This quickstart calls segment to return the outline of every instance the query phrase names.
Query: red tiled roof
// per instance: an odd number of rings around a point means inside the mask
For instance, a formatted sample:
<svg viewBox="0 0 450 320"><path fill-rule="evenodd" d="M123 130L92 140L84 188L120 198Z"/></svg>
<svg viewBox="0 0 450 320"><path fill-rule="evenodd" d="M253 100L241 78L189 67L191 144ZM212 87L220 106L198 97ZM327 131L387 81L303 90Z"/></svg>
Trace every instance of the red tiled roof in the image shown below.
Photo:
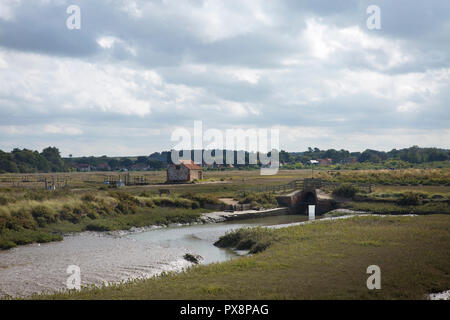
<svg viewBox="0 0 450 320"><path fill-rule="evenodd" d="M196 164L191 160L180 160L180 164L184 165L186 167L191 170L202 170L202 168Z"/></svg>

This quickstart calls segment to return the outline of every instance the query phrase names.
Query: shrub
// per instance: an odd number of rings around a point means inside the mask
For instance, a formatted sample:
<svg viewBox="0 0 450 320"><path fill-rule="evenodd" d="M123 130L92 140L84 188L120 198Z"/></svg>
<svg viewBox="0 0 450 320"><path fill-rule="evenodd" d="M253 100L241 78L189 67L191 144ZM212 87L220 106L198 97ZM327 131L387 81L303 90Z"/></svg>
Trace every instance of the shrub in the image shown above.
<svg viewBox="0 0 450 320"><path fill-rule="evenodd" d="M187 199L198 202L198 203L200 207L204 207L206 203L207 204L220 204L221 202L216 198L210 195L205 195L195 194L191 192L187 192L183 194L182 193L181 197Z"/></svg>
<svg viewBox="0 0 450 320"><path fill-rule="evenodd" d="M54 241L60 241L64 238L61 235L53 234L42 232L38 232L36 236L35 242L42 243L46 243Z"/></svg>
<svg viewBox="0 0 450 320"><path fill-rule="evenodd" d="M180 198L159 197L155 197L157 198L153 198L155 205L165 207L189 208L193 208L193 203L194 201L188 199Z"/></svg>
<svg viewBox="0 0 450 320"><path fill-rule="evenodd" d="M16 247L16 245L13 241L0 239L0 249L3 250L12 249L10 248Z"/></svg>
<svg viewBox="0 0 450 320"><path fill-rule="evenodd" d="M349 198L353 198L356 194L358 191L358 189L352 185L350 184L342 184L333 190L333 195L338 196Z"/></svg>
<svg viewBox="0 0 450 320"><path fill-rule="evenodd" d="M262 207L267 208L276 207L278 204L274 195L270 193L249 193L251 194L244 193L239 201L240 204L250 204L252 208L253 207Z"/></svg>
<svg viewBox="0 0 450 320"><path fill-rule="evenodd" d="M79 210L74 211L73 208L67 205L64 205L64 206L60 212L59 213L60 219L72 222L73 223L78 223L80 220L82 215L78 214Z"/></svg>
<svg viewBox="0 0 450 320"><path fill-rule="evenodd" d="M95 200L95 196L91 194L84 194L81 198L81 200L87 202L91 202Z"/></svg>
<svg viewBox="0 0 450 320"><path fill-rule="evenodd" d="M239 250L248 250L252 254L261 252L268 248L274 241L279 240L275 234L270 230L259 227L255 228L245 228L232 231L219 238L220 239L213 244L216 246L224 248L226 247L231 248L235 248Z"/></svg>
<svg viewBox="0 0 450 320"><path fill-rule="evenodd" d="M35 229L36 227L36 222L32 215L27 210L21 209L23 210L12 211L11 214L10 218L9 218L6 226L8 229L15 230L19 230L20 228L31 229Z"/></svg>
<svg viewBox="0 0 450 320"><path fill-rule="evenodd" d="M191 208L194 209L200 208L200 204L196 201L193 201L191 205Z"/></svg>
<svg viewBox="0 0 450 320"><path fill-rule="evenodd" d="M422 204L422 199L418 193L408 192L406 192L397 200L397 204L404 206L414 205L418 205Z"/></svg>
<svg viewBox="0 0 450 320"><path fill-rule="evenodd" d="M151 199L147 199L149 200L145 200L144 203L146 207L148 207L153 208L155 205L154 201Z"/></svg>
<svg viewBox="0 0 450 320"><path fill-rule="evenodd" d="M97 221L99 222L94 222L89 224L86 226L86 230L91 231L111 231L112 229L110 225L104 222L101 222Z"/></svg>
<svg viewBox="0 0 450 320"><path fill-rule="evenodd" d="M0 196L0 205L8 205L6 204L15 202L15 199L13 198L8 197L1 195Z"/></svg>
<svg viewBox="0 0 450 320"><path fill-rule="evenodd" d="M137 207L134 203L127 201L121 201L117 204L116 209L119 213L126 214L135 214L137 211Z"/></svg>
<svg viewBox="0 0 450 320"><path fill-rule="evenodd" d="M57 221L54 214L48 207L40 205L41 206L34 207L31 211L31 213L33 217L36 221L40 227L42 227L49 223L53 223Z"/></svg>
<svg viewBox="0 0 450 320"><path fill-rule="evenodd" d="M98 213L94 211L91 211L87 213L87 216L91 219L95 220L95 219L99 218L99 214Z"/></svg>
<svg viewBox="0 0 450 320"><path fill-rule="evenodd" d="M137 199L132 195L129 193L121 191L112 191L108 193L112 197L118 200L119 202L115 208L117 212L124 214L135 214L137 211L137 206L140 204L138 199Z"/></svg>
<svg viewBox="0 0 450 320"><path fill-rule="evenodd" d="M109 194L112 197L120 201L128 201L137 204L139 204L139 202L134 196L129 193L122 191L110 191Z"/></svg>

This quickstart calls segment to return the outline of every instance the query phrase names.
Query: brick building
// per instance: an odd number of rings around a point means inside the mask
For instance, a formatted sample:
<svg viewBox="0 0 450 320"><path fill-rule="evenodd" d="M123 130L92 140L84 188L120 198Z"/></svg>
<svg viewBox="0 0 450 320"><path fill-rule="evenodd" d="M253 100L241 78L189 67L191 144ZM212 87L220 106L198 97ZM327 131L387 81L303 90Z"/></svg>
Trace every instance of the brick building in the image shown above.
<svg viewBox="0 0 450 320"><path fill-rule="evenodd" d="M201 167L196 164L191 160L180 160L180 164L173 164L168 166L167 173L167 182L171 183L178 182L189 182L195 180L201 180L203 177L203 172Z"/></svg>

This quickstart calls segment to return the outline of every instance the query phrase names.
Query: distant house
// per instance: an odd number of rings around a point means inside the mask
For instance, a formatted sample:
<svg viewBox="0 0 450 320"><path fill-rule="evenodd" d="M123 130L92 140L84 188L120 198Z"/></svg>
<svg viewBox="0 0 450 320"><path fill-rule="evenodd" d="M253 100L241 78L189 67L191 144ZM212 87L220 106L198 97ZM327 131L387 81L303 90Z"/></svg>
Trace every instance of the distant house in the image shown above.
<svg viewBox="0 0 450 320"><path fill-rule="evenodd" d="M83 172L87 172L94 171L95 169L95 167L91 166L88 164L74 164L73 166L75 167L77 171Z"/></svg>
<svg viewBox="0 0 450 320"><path fill-rule="evenodd" d="M328 158L324 159L319 159L318 161L320 165L328 165L332 164L332 159Z"/></svg>
<svg viewBox="0 0 450 320"><path fill-rule="evenodd" d="M196 164L191 160L180 160L180 164L173 164L168 166L167 173L167 182L171 183L176 182L187 182L195 180L201 180L203 177L203 172L201 167Z"/></svg>
<svg viewBox="0 0 450 320"><path fill-rule="evenodd" d="M111 169L111 167L106 163L101 163L97 165L97 170L102 171L110 171Z"/></svg>
<svg viewBox="0 0 450 320"><path fill-rule="evenodd" d="M131 166L131 170L136 171L144 171L149 169L148 165L140 163L136 164L135 164Z"/></svg>
<svg viewBox="0 0 450 320"><path fill-rule="evenodd" d="M308 161L310 162L308 163L315 165L319 164L319 161L313 159Z"/></svg>
<svg viewBox="0 0 450 320"><path fill-rule="evenodd" d="M351 157L344 159L340 162L343 164L353 164L357 162L357 158L355 157Z"/></svg>

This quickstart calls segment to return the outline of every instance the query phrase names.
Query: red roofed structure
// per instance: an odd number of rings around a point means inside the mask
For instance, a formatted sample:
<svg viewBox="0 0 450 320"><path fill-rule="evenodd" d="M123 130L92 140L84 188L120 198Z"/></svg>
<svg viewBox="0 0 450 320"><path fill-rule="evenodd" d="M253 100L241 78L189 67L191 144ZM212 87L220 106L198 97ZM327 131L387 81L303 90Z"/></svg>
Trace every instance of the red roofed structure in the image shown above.
<svg viewBox="0 0 450 320"><path fill-rule="evenodd" d="M203 173L202 168L191 160L180 160L180 164L173 164L168 166L167 173L167 183L174 183L189 182L195 180L201 180L203 177Z"/></svg>

